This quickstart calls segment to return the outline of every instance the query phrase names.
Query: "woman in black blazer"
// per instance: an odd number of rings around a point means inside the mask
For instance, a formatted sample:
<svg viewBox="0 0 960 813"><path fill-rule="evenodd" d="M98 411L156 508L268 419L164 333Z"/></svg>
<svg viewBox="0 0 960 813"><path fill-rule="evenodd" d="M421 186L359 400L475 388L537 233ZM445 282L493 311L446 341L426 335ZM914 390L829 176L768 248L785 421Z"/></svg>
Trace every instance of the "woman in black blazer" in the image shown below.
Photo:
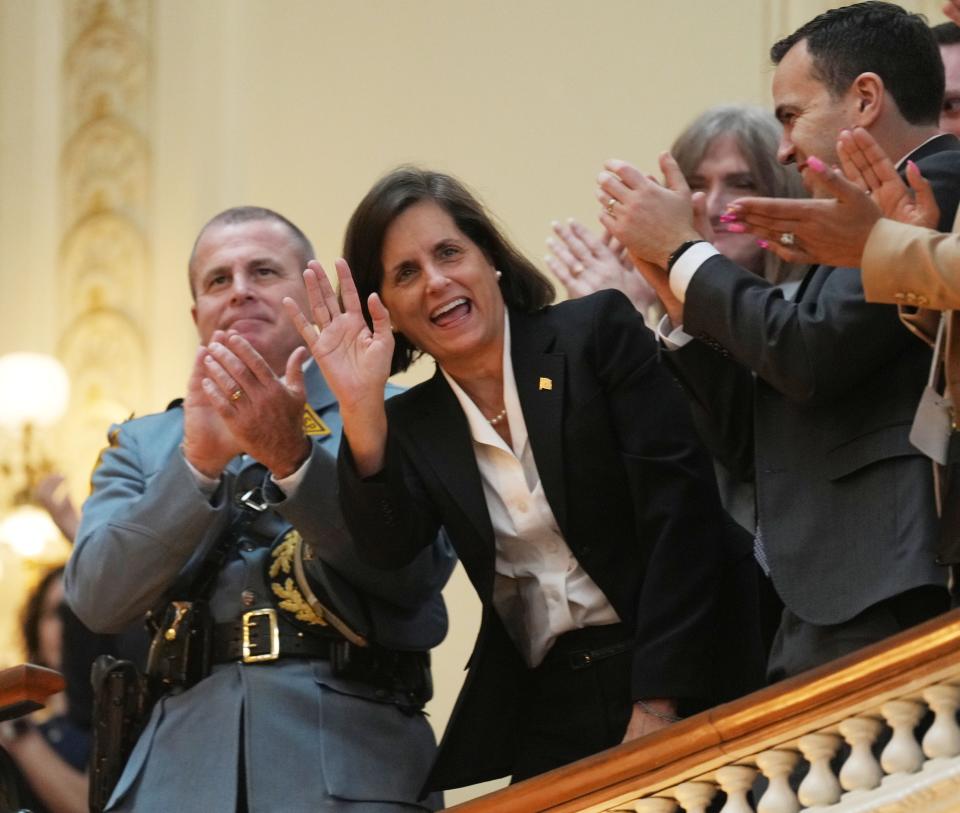
<svg viewBox="0 0 960 813"><path fill-rule="evenodd" d="M552 306L553 287L498 231L481 205L457 180L443 174L402 167L380 180L361 202L348 225L344 260L337 262L343 307L318 264L304 272L316 327L290 302L289 309L340 404L346 442L341 447L341 501L357 545L368 561L389 569L410 561L444 527L484 605L483 619L467 677L427 786L442 789L509 774L520 780L662 727L677 718L682 703L709 697L708 647L715 601L722 519L710 462L695 438L683 394L660 362L655 341L622 293L607 292ZM388 375L403 369L421 352L431 354L439 367L431 379L384 403L381 395Z"/></svg>

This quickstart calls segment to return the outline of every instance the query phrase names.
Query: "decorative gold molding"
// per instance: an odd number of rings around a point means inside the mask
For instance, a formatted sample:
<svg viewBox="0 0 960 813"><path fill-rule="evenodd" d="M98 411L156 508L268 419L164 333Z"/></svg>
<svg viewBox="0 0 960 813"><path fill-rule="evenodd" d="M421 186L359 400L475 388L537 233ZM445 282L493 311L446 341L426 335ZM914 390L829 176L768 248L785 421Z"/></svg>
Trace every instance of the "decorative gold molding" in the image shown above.
<svg viewBox="0 0 960 813"><path fill-rule="evenodd" d="M146 391L148 355L145 328L150 322L148 306L149 248L146 235L151 177L151 153L149 145L151 61L149 48L153 0L65 0L65 34L62 80L62 140L60 172L62 226L58 274L60 354L73 382L71 414L63 448L85 473L102 443L108 423L129 413L134 405L143 401Z"/></svg>

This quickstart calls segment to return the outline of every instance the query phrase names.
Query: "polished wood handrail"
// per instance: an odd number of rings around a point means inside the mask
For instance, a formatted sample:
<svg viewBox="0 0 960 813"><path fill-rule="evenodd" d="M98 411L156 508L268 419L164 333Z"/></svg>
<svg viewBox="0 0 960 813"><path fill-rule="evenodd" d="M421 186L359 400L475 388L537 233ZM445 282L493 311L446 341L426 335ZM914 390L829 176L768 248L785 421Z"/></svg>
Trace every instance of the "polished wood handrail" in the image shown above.
<svg viewBox="0 0 960 813"><path fill-rule="evenodd" d="M460 813L489 813L505 811L512 813L574 813L630 794L654 792L816 728L820 728L903 691L933 682L938 677L957 673L960 662L960 608L828 664L694 716L655 733L477 799L449 808Z"/></svg>
<svg viewBox="0 0 960 813"><path fill-rule="evenodd" d="M65 683L62 675L56 671L31 664L24 664L0 670L0 720L8 720L42 708L50 696L65 689Z"/></svg>

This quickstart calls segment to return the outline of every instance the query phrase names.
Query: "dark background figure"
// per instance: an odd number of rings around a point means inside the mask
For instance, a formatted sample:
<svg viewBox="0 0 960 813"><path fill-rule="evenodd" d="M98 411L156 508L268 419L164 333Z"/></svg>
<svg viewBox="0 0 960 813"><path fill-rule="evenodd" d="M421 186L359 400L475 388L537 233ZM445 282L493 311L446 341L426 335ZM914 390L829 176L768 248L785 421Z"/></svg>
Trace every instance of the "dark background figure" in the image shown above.
<svg viewBox="0 0 960 813"><path fill-rule="evenodd" d="M67 712L67 698L61 693L50 698L47 710L0 725L0 742L20 770L27 786L23 806L37 813L85 813L87 809L87 765L90 749L90 727L81 725ZM62 567L57 567L44 574L29 596L23 610L21 627L28 662L58 671L62 670L62 654L64 647Z"/></svg>

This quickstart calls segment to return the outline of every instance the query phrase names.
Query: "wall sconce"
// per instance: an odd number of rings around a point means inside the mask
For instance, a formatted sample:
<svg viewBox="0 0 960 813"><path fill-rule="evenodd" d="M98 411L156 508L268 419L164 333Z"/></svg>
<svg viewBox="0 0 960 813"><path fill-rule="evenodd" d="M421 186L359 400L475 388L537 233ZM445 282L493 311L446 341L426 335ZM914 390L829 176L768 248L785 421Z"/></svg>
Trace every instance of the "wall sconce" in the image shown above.
<svg viewBox="0 0 960 813"><path fill-rule="evenodd" d="M16 483L8 506L0 513L0 542L9 545L20 557L32 559L40 558L45 550L53 548L61 536L50 517L34 503L33 492L40 480L55 469L52 462L45 457L36 440L35 429L52 426L65 414L69 399L69 379L61 363L51 356L35 353L11 353L0 357L0 425L19 438L20 450L19 466L4 461L2 472Z"/></svg>

